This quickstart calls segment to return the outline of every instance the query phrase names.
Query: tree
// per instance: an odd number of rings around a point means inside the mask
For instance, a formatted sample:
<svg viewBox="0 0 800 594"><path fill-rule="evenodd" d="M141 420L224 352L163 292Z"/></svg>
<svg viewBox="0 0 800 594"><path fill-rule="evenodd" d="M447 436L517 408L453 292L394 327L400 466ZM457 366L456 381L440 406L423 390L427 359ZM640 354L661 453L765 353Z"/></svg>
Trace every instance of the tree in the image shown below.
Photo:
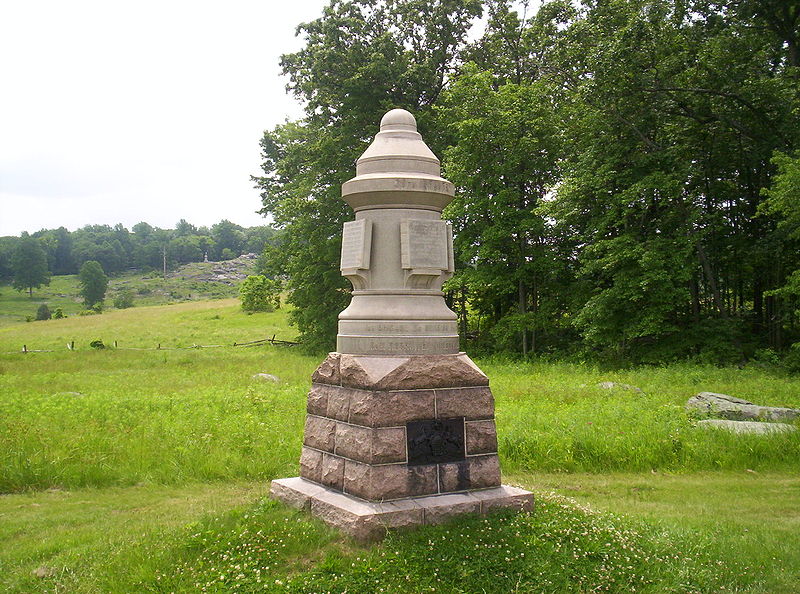
<svg viewBox="0 0 800 594"><path fill-rule="evenodd" d="M36 315L36 321L42 321L51 319L51 313L48 305L43 303L38 307Z"/></svg>
<svg viewBox="0 0 800 594"><path fill-rule="evenodd" d="M513 345L524 354L536 350L542 330L551 325L553 307L558 304L560 288L554 286L559 261L547 239L546 221L538 209L558 178L558 163L560 155L560 136L551 90L539 81L507 82L496 88L494 74L480 71L469 63L455 83L445 92L439 112L452 131L453 143L445 153L445 174L457 187L456 197L444 213L454 222L455 249L462 265L451 284L464 280L478 312L490 319L498 343L507 348Z"/></svg>
<svg viewBox="0 0 800 594"><path fill-rule="evenodd" d="M98 261L88 261L82 265L78 275L80 286L80 292L86 307L90 308L103 302L108 284L108 279L104 272L102 267Z"/></svg>
<svg viewBox="0 0 800 594"><path fill-rule="evenodd" d="M23 232L18 243L12 259L12 267L14 275L13 287L20 291L27 289L31 298L33 289L44 285L48 285L50 281L50 274L47 264L47 256L39 240Z"/></svg>
<svg viewBox="0 0 800 594"><path fill-rule="evenodd" d="M269 312L280 307L280 292L281 288L279 282L261 275L251 275L244 280L240 288L240 296L242 309L247 312Z"/></svg>
<svg viewBox="0 0 800 594"><path fill-rule="evenodd" d="M215 259L231 259L241 254L244 241L244 228L225 219L211 227L211 234L214 241ZM223 256L224 250L228 250Z"/></svg>

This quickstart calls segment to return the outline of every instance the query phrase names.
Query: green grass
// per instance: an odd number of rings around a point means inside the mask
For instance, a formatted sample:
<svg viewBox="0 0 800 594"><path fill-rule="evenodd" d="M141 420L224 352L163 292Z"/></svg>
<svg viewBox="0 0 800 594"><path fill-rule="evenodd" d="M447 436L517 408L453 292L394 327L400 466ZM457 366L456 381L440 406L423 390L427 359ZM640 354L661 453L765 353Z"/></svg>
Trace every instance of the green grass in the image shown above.
<svg viewBox="0 0 800 594"><path fill-rule="evenodd" d="M394 535L381 547L359 548L315 521L262 499L271 478L296 475L310 374L321 359L281 347L232 347L233 343L268 337L293 338L284 311L251 315L242 314L235 299L132 309L0 328L0 494L0 590L97 592L233 590L317 591L528 591L689 591L732 590L790 592L800 580L800 432L753 438L701 430L682 408L687 398L699 391L720 391L766 404L800 406L800 378L754 368L724 369L689 365L607 372L585 365L513 363L493 360L477 361L490 377L496 398L501 460L506 478L541 495L535 515L493 519L490 531L482 519L463 519L451 525ZM639 386L645 393L598 389L595 383L608 380ZM603 511L597 514L546 492L553 491ZM121 347L96 351L87 345L96 338ZM261 371L279 376L278 384L251 378ZM177 349L194 344L221 344L223 348ZM53 352L20 354L21 345Z"/></svg>
<svg viewBox="0 0 800 594"><path fill-rule="evenodd" d="M122 292L131 292L134 297L134 306L138 307L179 303L190 301L233 298L238 296L239 282L224 282L201 280L212 274L217 262L190 263L168 273L166 280L159 272L140 273L135 271L110 277L105 300L105 309L112 309L114 298ZM80 287L77 275L52 276L49 284L34 290L31 297L26 291L22 292L13 289L10 284L0 284L0 328L35 318L38 307L42 304L47 304L51 312L60 307L66 316L76 315L85 309L80 296ZM253 265L244 265L243 270L249 270Z"/></svg>

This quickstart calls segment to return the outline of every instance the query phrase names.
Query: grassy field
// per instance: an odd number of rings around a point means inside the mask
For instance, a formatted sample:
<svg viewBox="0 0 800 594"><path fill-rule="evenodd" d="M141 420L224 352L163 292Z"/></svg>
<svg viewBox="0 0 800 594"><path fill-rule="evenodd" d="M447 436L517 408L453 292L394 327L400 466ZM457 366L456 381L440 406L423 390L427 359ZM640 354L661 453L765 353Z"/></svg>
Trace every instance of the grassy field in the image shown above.
<svg viewBox="0 0 800 594"><path fill-rule="evenodd" d="M215 268L228 266L251 274L254 268L254 261L236 260L221 263L211 262L191 263L169 272L165 278L157 271L145 273L131 272L110 277L104 305L107 309L112 308L116 296L125 292L133 295L134 305L138 307L169 304L191 301L237 297L239 281L212 281L204 280L214 275ZM77 275L52 276L49 284L34 290L31 296L25 291L21 292L14 289L8 284L0 284L0 327L25 322L27 318L35 319L38 307L42 304L47 304L51 312L60 307L66 316L76 315L84 310Z"/></svg>
<svg viewBox="0 0 800 594"><path fill-rule="evenodd" d="M732 436L698 428L682 408L687 398L699 391L723 392L766 404L800 407L800 378L766 370L681 366L608 372L589 366L480 360L496 395L501 459L507 481L535 490L539 502L535 514L469 520L392 536L381 546L360 548L306 516L289 511L265 498L270 478L296 475L310 373L321 359L284 347L234 347L230 345L271 336L294 338L283 313L245 315L233 299L147 307L0 328L0 554L0 589L14 592L251 591L445 592L712 591L793 592L800 580L800 432L763 437ZM640 386L644 393L597 388L601 380ZM252 378L261 371L279 376L279 384ZM88 342L98 339L121 348L91 349ZM53 352L20 354L21 345ZM206 349L186 348L195 344L224 346Z"/></svg>

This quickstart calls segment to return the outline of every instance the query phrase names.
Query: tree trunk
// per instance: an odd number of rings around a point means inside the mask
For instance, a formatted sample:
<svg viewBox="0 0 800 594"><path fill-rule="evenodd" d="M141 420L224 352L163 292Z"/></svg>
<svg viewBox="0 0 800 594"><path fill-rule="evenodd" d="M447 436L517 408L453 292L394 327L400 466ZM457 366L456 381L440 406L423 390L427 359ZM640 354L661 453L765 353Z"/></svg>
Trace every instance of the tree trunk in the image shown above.
<svg viewBox="0 0 800 594"><path fill-rule="evenodd" d="M712 296L716 310L723 318L727 318L727 315L717 283L704 249L700 241L696 242L698 256L706 279L712 292Z"/></svg>
<svg viewBox="0 0 800 594"><path fill-rule="evenodd" d="M522 280L520 280L518 284L519 298L519 314L525 314L527 310L527 291ZM523 355L527 355L528 351L528 337L526 328L523 323L522 334L522 349Z"/></svg>

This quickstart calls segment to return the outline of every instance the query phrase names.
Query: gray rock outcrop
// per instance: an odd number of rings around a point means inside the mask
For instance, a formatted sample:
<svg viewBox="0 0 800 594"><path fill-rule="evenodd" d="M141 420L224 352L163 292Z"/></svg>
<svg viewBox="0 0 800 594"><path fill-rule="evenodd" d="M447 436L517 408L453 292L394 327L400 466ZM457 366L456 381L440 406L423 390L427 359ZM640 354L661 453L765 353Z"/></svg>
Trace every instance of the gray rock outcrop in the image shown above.
<svg viewBox="0 0 800 594"><path fill-rule="evenodd" d="M623 383L614 382L608 381L599 382L599 383L595 385L599 388L609 390L618 389L630 391L640 394L644 392L639 388L635 386Z"/></svg>
<svg viewBox="0 0 800 594"><path fill-rule="evenodd" d="M275 383L279 383L279 378L274 375L266 373L257 373L252 376L253 379L257 379L262 381L266 381Z"/></svg>
<svg viewBox="0 0 800 594"><path fill-rule="evenodd" d="M767 421L790 422L800 417L800 409L761 406L739 398L723 394L708 392L702 392L689 399L686 405L687 411L699 413L706 416L737 421L749 420L758 421Z"/></svg>
<svg viewBox="0 0 800 594"><path fill-rule="evenodd" d="M766 434L792 432L796 431L796 427L783 423L774 423L747 421L738 421L719 419L705 419L697 422L699 427L724 430L739 434Z"/></svg>

